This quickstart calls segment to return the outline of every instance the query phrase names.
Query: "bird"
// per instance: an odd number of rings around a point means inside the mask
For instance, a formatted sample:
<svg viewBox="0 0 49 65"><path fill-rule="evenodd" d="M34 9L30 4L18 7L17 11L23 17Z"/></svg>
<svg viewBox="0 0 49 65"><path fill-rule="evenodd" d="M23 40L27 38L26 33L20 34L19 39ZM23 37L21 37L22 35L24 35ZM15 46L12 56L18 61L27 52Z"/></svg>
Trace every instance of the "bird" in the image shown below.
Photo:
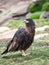
<svg viewBox="0 0 49 65"><path fill-rule="evenodd" d="M26 51L31 45L34 40L35 32L35 24L33 20L29 18L28 18L24 20L24 26L19 27L17 31L15 33L12 39L8 44L5 51L0 55L6 54L11 51L11 52L16 51L21 51L23 57L24 56L29 55L31 53L26 53Z"/></svg>

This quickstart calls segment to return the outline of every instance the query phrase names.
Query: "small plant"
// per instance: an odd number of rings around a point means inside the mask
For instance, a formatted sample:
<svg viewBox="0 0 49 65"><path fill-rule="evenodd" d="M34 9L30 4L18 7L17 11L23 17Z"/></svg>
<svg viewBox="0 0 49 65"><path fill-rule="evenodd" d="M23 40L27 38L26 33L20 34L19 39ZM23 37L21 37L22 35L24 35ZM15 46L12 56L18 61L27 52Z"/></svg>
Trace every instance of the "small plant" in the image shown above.
<svg viewBox="0 0 49 65"><path fill-rule="evenodd" d="M34 12L36 13L32 13L28 15L28 18L37 19L39 19L41 12Z"/></svg>
<svg viewBox="0 0 49 65"><path fill-rule="evenodd" d="M28 9L29 11L29 12L33 13L34 12L42 10L41 9L41 5L37 4L31 4Z"/></svg>
<svg viewBox="0 0 49 65"><path fill-rule="evenodd" d="M47 2L43 4L42 11L49 11L49 2Z"/></svg>
<svg viewBox="0 0 49 65"><path fill-rule="evenodd" d="M11 28L18 28L18 27L23 25L24 23L20 20L12 20L9 24L5 25Z"/></svg>

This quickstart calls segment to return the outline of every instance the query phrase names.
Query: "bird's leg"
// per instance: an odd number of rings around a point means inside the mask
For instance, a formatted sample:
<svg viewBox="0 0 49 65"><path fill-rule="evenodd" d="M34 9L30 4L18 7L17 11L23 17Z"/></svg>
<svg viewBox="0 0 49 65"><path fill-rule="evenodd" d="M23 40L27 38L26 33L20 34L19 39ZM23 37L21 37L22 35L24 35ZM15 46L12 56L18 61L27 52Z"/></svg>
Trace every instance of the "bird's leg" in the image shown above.
<svg viewBox="0 0 49 65"><path fill-rule="evenodd" d="M26 56L30 54L31 53L26 53L23 49L22 52L22 56Z"/></svg>

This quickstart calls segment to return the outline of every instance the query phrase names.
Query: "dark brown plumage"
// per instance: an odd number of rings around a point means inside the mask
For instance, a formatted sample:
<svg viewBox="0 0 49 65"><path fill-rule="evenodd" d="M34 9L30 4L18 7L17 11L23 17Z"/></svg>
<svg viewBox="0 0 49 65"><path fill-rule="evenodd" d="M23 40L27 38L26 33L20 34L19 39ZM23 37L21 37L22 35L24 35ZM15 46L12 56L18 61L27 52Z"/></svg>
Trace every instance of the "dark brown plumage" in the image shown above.
<svg viewBox="0 0 49 65"><path fill-rule="evenodd" d="M32 43L34 39L35 31L35 25L32 19L26 19L25 22L25 27L19 27L14 36L8 45L6 50L2 53L2 55L7 53L11 51L18 51L18 50L22 51L23 54L21 54L25 56L26 54L25 53L26 49L28 49Z"/></svg>

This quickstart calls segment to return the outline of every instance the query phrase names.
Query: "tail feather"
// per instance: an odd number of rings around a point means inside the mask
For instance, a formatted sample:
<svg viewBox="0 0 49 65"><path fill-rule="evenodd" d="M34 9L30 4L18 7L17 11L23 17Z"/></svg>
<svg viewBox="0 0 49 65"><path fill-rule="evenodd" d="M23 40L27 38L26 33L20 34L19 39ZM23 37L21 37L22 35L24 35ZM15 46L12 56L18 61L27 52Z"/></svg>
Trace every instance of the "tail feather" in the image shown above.
<svg viewBox="0 0 49 65"><path fill-rule="evenodd" d="M1 55L6 54L8 52L7 48Z"/></svg>
<svg viewBox="0 0 49 65"><path fill-rule="evenodd" d="M13 42L13 38L9 43L6 50L2 53L0 54L2 55L8 53L8 49L12 42Z"/></svg>

